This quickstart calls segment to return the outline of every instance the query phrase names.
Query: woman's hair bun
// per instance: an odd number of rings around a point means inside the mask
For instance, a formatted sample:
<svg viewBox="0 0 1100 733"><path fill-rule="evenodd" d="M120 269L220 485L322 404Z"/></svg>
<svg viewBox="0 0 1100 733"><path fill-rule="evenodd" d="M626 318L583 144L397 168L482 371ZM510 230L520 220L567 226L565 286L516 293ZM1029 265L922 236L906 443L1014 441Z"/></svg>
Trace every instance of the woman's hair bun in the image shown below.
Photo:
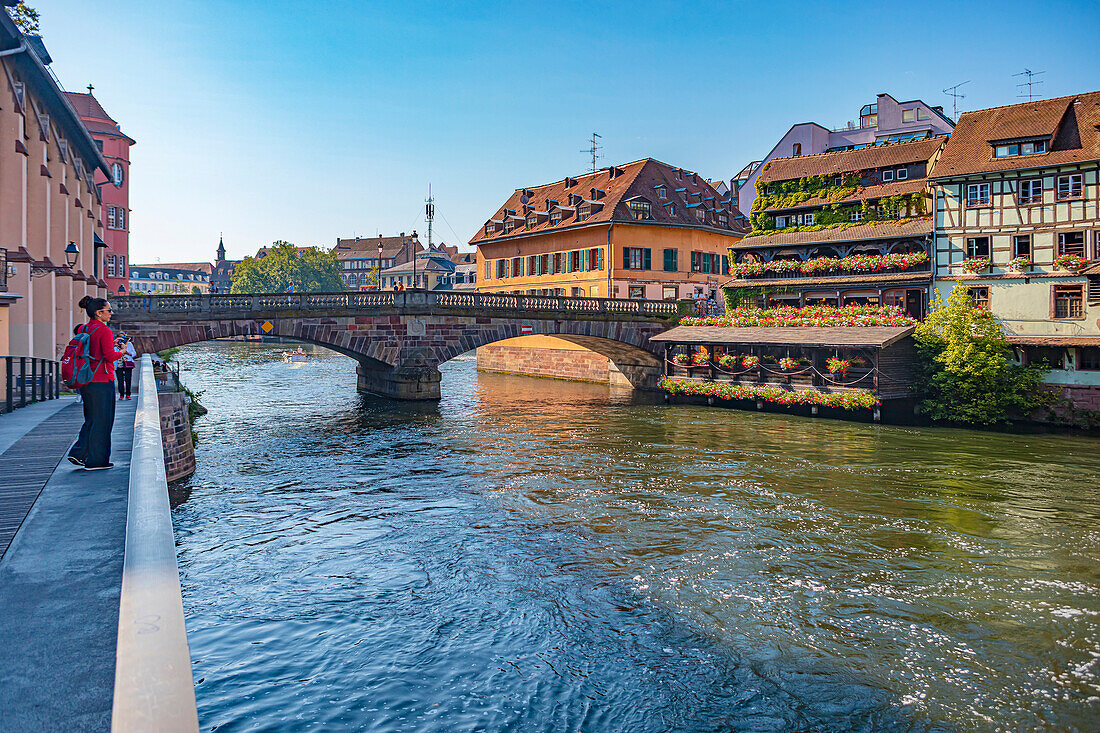
<svg viewBox="0 0 1100 733"><path fill-rule="evenodd" d="M84 295L78 303L78 307L82 308L86 308L89 303L91 299L90 296Z"/></svg>

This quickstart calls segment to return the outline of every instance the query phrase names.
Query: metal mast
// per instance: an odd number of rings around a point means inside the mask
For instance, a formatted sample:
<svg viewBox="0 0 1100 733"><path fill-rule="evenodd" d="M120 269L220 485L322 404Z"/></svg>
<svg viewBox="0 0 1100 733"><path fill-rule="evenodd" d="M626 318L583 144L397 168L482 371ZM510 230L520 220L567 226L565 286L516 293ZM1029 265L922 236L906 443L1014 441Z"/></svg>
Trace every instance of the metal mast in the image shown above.
<svg viewBox="0 0 1100 733"><path fill-rule="evenodd" d="M961 86L971 82L968 80L943 90L943 93L953 98L953 120L956 124L958 121L958 101L967 95L957 92Z"/></svg>
<svg viewBox="0 0 1100 733"><path fill-rule="evenodd" d="M582 150L579 152L586 153L591 156L591 172L596 173L597 160L598 158L597 151L603 147L597 144L597 138L603 137L593 131L590 143L590 147Z"/></svg>
<svg viewBox="0 0 1100 733"><path fill-rule="evenodd" d="M431 184L429 184L429 195L426 201L425 212L428 229L428 244L429 252L431 252L433 232L434 208L434 200L431 191Z"/></svg>
<svg viewBox="0 0 1100 733"><path fill-rule="evenodd" d="M1012 75L1015 77L1026 76L1026 80L1016 85L1021 91L1017 96L1021 98L1025 98L1029 101L1034 100L1033 91L1033 87L1037 87L1043 83L1042 81L1035 81L1034 77L1045 73L1045 71L1035 71L1025 68L1022 72ZM1024 89L1026 86L1026 92Z"/></svg>

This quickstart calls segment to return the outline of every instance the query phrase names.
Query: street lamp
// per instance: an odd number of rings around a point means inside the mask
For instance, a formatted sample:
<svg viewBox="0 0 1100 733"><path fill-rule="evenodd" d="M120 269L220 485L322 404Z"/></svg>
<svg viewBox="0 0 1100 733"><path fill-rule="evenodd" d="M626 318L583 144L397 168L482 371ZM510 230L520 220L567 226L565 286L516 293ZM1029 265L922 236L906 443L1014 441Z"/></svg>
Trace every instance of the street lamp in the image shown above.
<svg viewBox="0 0 1100 733"><path fill-rule="evenodd" d="M377 273L376 280L376 286L378 291L382 291L382 269L383 243L381 238L379 238L378 247Z"/></svg>
<svg viewBox="0 0 1100 733"><path fill-rule="evenodd" d="M76 265L80 251L74 241L70 241L64 252L66 260L66 265L50 265L31 263L30 269L32 277L40 277L53 272L59 272L66 269L71 269Z"/></svg>

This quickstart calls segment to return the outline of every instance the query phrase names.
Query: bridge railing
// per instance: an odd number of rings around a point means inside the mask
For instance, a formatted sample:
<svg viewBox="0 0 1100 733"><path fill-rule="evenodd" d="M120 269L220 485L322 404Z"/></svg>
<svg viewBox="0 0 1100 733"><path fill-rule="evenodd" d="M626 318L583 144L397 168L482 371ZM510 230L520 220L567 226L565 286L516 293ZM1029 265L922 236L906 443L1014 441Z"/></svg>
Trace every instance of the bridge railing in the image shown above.
<svg viewBox="0 0 1100 733"><path fill-rule="evenodd" d="M665 318L678 314L679 304L674 301L509 294L409 290L405 291L310 293L122 296L112 301L117 316L142 313L162 313L167 315L200 314L215 316L220 313L247 311L308 311L357 310L364 311L421 307L459 308L483 311L556 311L577 314L599 314L645 316Z"/></svg>

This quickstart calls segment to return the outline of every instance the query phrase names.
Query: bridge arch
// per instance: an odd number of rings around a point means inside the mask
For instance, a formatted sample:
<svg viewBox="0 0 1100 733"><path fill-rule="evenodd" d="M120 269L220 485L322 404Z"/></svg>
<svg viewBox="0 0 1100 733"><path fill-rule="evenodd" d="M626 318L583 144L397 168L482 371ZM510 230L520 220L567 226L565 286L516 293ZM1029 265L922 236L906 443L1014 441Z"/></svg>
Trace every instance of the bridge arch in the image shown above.
<svg viewBox="0 0 1100 733"><path fill-rule="evenodd" d="M682 308L675 302L419 291L401 292L170 296L139 296L114 299L117 327L130 333L139 349L151 351L225 337L252 335L277 335L325 347L358 360L358 389L404 399L439 399L439 364L473 349L522 335L545 335L569 341L608 358L629 385L644 389L655 385L660 364L657 348L648 339L672 326Z"/></svg>

